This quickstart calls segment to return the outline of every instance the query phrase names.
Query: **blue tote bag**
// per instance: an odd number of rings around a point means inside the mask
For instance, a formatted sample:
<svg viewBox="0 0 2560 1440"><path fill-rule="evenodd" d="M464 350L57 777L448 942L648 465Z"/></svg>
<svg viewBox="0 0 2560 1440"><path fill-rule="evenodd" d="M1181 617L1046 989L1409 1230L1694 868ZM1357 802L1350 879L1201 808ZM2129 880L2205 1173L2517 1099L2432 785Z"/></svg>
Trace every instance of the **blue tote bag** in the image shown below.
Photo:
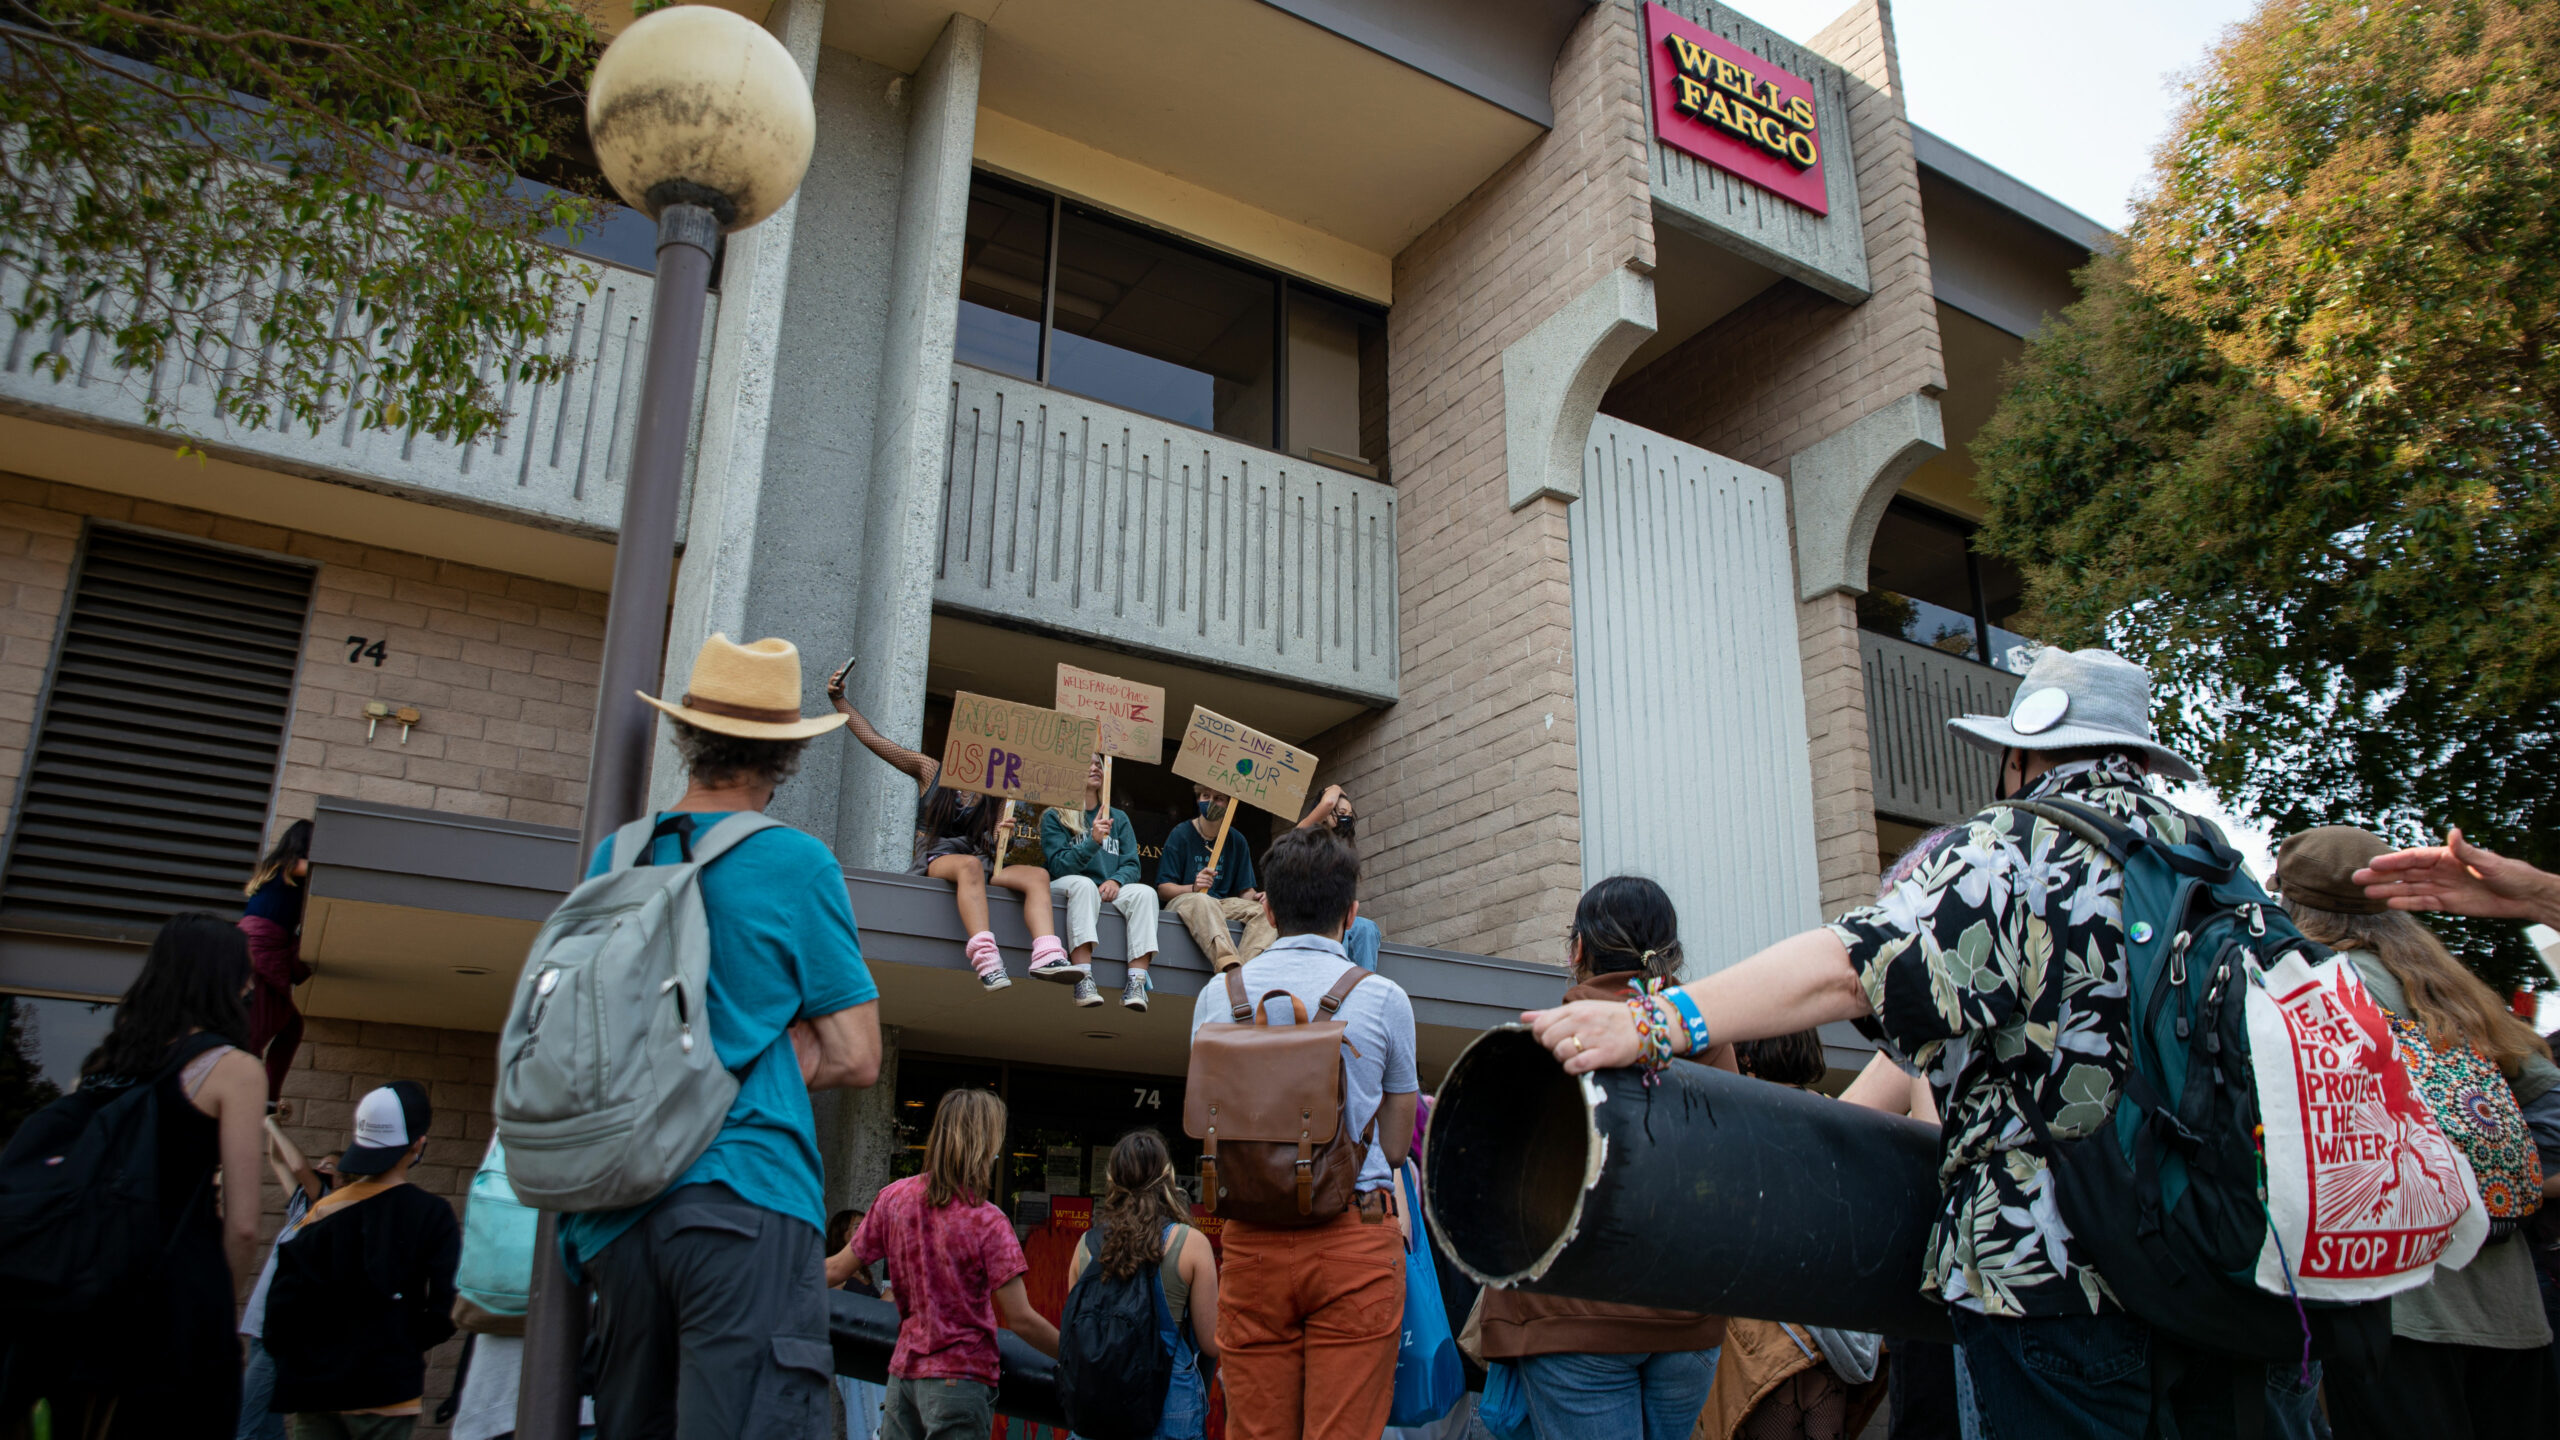
<svg viewBox="0 0 2560 1440"><path fill-rule="evenodd" d="M1408 1238L1406 1293L1389 1426L1429 1425L1448 1414L1464 1392L1464 1375L1455 1337L1449 1327L1411 1166L1398 1173L1412 1233Z"/></svg>

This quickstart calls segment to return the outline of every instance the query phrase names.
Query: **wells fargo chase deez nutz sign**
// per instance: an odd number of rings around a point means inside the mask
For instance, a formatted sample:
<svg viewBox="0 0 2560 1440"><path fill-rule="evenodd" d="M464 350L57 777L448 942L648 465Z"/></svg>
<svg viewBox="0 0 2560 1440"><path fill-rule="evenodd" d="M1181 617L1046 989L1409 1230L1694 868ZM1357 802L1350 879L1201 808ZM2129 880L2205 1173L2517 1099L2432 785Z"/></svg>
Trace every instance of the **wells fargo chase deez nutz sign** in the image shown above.
<svg viewBox="0 0 2560 1440"><path fill-rule="evenodd" d="M1659 140L1819 214L1828 214L1823 155L1814 93L1809 82L1654 3L1645 6L1654 126Z"/></svg>

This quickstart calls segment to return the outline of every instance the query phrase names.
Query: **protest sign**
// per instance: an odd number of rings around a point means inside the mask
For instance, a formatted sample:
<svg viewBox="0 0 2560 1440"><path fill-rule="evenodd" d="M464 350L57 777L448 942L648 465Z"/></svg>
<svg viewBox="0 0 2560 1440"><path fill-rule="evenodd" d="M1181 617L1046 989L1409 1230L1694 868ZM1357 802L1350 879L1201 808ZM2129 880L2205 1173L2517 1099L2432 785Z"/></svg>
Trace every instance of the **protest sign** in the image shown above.
<svg viewBox="0 0 2560 1440"><path fill-rule="evenodd" d="M1318 762L1316 756L1195 705L1172 767L1175 774L1279 815L1293 823L1303 816L1307 793Z"/></svg>
<svg viewBox="0 0 2560 1440"><path fill-rule="evenodd" d="M1056 706L1061 713L1094 717L1099 725L1099 749L1109 755L1156 764L1162 761L1165 689L1079 668L1062 662L1057 665Z"/></svg>
<svg viewBox="0 0 2560 1440"><path fill-rule="evenodd" d="M1097 723L1091 718L959 691L956 695L938 783L959 790L1046 805L1077 807L1083 804L1085 776L1096 745Z"/></svg>

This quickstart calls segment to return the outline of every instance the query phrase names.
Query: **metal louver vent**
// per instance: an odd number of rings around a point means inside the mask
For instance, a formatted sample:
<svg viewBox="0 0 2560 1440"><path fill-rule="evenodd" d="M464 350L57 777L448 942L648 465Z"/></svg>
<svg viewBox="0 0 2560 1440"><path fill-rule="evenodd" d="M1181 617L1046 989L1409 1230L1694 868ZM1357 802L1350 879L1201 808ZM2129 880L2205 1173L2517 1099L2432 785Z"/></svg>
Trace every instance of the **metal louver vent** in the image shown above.
<svg viewBox="0 0 2560 1440"><path fill-rule="evenodd" d="M145 939L172 913L193 909L232 914L261 849L280 751L286 737L313 583L312 569L292 562L93 525L68 605L69 612L27 769L5 873L0 873L0 928L121 939Z"/></svg>

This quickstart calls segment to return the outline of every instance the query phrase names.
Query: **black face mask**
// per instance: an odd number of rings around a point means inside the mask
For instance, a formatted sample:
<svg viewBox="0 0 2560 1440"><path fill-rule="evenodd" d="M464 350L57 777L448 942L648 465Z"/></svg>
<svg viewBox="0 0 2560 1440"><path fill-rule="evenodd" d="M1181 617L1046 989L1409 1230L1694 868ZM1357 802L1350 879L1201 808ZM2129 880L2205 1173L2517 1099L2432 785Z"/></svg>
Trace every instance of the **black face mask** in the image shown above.
<svg viewBox="0 0 2560 1440"><path fill-rule="evenodd" d="M2017 752L2005 748L2001 753L2000 767L1995 785L1995 800L2007 801L2015 798L2025 787L2023 782L2014 787L2009 784L2010 757Z"/></svg>

